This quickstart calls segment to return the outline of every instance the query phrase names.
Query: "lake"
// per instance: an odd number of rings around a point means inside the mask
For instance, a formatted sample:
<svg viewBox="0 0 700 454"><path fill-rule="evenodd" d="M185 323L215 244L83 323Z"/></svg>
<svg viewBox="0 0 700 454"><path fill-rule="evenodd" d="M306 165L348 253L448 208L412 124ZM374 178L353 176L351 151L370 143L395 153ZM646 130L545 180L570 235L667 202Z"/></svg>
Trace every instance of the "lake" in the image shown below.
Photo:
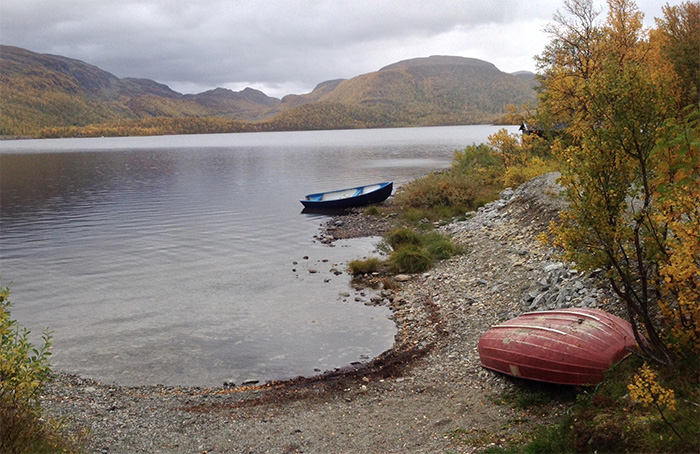
<svg viewBox="0 0 700 454"><path fill-rule="evenodd" d="M12 316L32 331L35 341L43 328L50 327L54 336L53 368L123 385L155 384L205 386L221 386L224 381L268 380L307 376L357 361L365 362L391 347L396 330L387 308L364 306L370 295L362 297L351 287L349 274L334 275L332 267L344 271L347 261L371 254L378 238L339 241L333 248L313 240L327 216L303 213L299 201L305 194L383 181L405 182L450 165L455 150L484 141L501 126L459 126L449 127L138 137L0 141L0 274L3 286L11 282Z"/></svg>

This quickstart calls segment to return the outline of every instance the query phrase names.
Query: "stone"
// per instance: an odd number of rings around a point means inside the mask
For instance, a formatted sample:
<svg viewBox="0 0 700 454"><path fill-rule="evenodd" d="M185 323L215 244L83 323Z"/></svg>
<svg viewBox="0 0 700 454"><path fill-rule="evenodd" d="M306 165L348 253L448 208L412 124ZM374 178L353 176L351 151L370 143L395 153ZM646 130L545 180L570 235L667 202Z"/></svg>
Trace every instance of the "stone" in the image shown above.
<svg viewBox="0 0 700 454"><path fill-rule="evenodd" d="M399 282L406 282L412 279L410 275L403 274L399 274L395 276L394 279Z"/></svg>
<svg viewBox="0 0 700 454"><path fill-rule="evenodd" d="M500 199L507 200L511 199L513 196L515 192L511 187L504 189L499 195Z"/></svg>
<svg viewBox="0 0 700 454"><path fill-rule="evenodd" d="M544 304L547 294L545 293L540 293L542 294L537 295L534 299L531 306L530 305L531 310L539 307Z"/></svg>
<svg viewBox="0 0 700 454"><path fill-rule="evenodd" d="M544 267L543 271L547 273L551 273L554 271L560 270L564 268L564 264L560 262L557 263L551 264L550 264Z"/></svg>
<svg viewBox="0 0 700 454"><path fill-rule="evenodd" d="M593 308L597 306L597 301L595 298L589 297L585 297L581 302L581 306L584 307Z"/></svg>

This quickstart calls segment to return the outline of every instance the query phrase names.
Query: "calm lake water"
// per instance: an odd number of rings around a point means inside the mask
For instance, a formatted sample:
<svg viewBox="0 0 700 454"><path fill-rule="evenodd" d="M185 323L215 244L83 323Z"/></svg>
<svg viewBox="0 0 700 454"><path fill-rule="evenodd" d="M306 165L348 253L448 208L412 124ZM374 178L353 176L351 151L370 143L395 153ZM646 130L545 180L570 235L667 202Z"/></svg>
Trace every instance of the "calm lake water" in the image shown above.
<svg viewBox="0 0 700 454"><path fill-rule="evenodd" d="M13 317L37 335L47 326L54 334L53 368L125 385L152 384L219 386L226 380L256 379L263 381L309 375L371 358L390 348L396 331L387 308L368 307L357 301L347 273L337 276L330 271L333 267L345 271L345 262L370 254L378 238L338 242L336 248L320 244L312 238L326 218L317 214L304 214L299 200L304 194L382 181L405 182L449 165L455 150L484 141L500 127L488 126L451 127L86 139L0 141L0 275L3 285L12 282Z"/></svg>

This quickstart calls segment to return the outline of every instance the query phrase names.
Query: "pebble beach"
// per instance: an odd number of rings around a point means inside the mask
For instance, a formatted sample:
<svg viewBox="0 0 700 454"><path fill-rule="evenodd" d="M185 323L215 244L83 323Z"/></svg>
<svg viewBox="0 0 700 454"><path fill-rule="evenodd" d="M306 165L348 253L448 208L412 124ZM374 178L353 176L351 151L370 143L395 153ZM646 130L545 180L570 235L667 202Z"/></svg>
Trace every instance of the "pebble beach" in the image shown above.
<svg viewBox="0 0 700 454"><path fill-rule="evenodd" d="M440 228L464 247L466 253L441 262L427 273L402 276L392 290L373 302L390 307L397 331L393 347L376 358L337 369L286 381L206 388L159 386L125 387L98 382L89 378L59 372L40 398L48 416L62 419L67 430L86 434L86 449L92 453L470 453L507 442L527 428L550 421L562 410L553 405L544 410L526 410L504 403L500 397L521 385L517 381L481 368L477 350L478 337L492 326L527 311L572 307L591 307L615 311L615 298L598 273L584 273L558 260L555 250L537 239L565 204L554 174L547 174L501 194L501 198ZM392 219L355 213L328 221L317 240L331 244L337 238L379 234L392 227Z"/></svg>

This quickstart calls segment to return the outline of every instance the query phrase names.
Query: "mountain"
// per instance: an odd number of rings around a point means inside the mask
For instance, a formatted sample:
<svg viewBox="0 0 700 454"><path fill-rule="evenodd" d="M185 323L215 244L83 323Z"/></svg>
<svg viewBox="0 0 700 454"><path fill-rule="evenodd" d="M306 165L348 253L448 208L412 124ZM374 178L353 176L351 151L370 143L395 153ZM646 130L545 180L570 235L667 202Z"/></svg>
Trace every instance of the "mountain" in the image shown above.
<svg viewBox="0 0 700 454"><path fill-rule="evenodd" d="M536 74L532 72L528 71L519 71L511 74L517 77L524 82L529 86L534 89L537 85Z"/></svg>
<svg viewBox="0 0 700 454"><path fill-rule="evenodd" d="M280 100L266 95L261 91L250 88L246 88L239 92L223 88L218 88L201 93L192 95L184 95L183 100L192 101L210 110L210 115L214 115L247 120L257 120L268 115L269 111L280 104Z"/></svg>
<svg viewBox="0 0 700 454"><path fill-rule="evenodd" d="M279 103L279 99L269 97L260 91L249 89L237 92L221 88L196 95L183 95L172 90L167 86L149 79L119 78L97 67L78 60L56 55L40 54L16 47L1 45L0 53L0 135L33 135L44 127L61 126L79 126L123 120L156 117L192 117L215 116L253 120L259 118Z"/></svg>
<svg viewBox="0 0 700 454"><path fill-rule="evenodd" d="M292 94L284 96L281 101L278 111L284 111L302 105L315 102L320 101L322 97L331 92L341 83L346 79L334 79L336 80L331 80L320 83L309 93L300 95Z"/></svg>
<svg viewBox="0 0 700 454"><path fill-rule="evenodd" d="M435 56L406 60L386 66L377 71L352 78L331 80L318 84L311 93L274 98L252 88L236 91L218 88L197 94L180 94L153 80L117 77L90 64L66 57L37 53L11 46L0 46L0 135L44 135L47 128L60 129L50 134L88 134L79 128L89 125L119 123L120 133L126 134L141 121L141 133L153 133L163 129L162 123L168 123L168 132L357 128L399 126L470 124L497 121L504 113L504 105L535 101L534 73L506 74L492 64L478 59L448 56ZM113 134L114 130L91 127L89 134ZM128 121L127 131L121 127Z"/></svg>
<svg viewBox="0 0 700 454"><path fill-rule="evenodd" d="M504 114L504 105L512 104L519 105L525 102L535 102L536 96L529 78L523 75L513 75L502 72L492 64L478 59L449 56L433 56L402 61L383 67L378 71L362 75L346 80L337 80L318 85L310 94L283 98L278 110L283 112L289 117L296 113L300 116L314 110L308 104L327 104L341 106L345 115L371 121L384 122L389 126L464 124L495 121Z"/></svg>

